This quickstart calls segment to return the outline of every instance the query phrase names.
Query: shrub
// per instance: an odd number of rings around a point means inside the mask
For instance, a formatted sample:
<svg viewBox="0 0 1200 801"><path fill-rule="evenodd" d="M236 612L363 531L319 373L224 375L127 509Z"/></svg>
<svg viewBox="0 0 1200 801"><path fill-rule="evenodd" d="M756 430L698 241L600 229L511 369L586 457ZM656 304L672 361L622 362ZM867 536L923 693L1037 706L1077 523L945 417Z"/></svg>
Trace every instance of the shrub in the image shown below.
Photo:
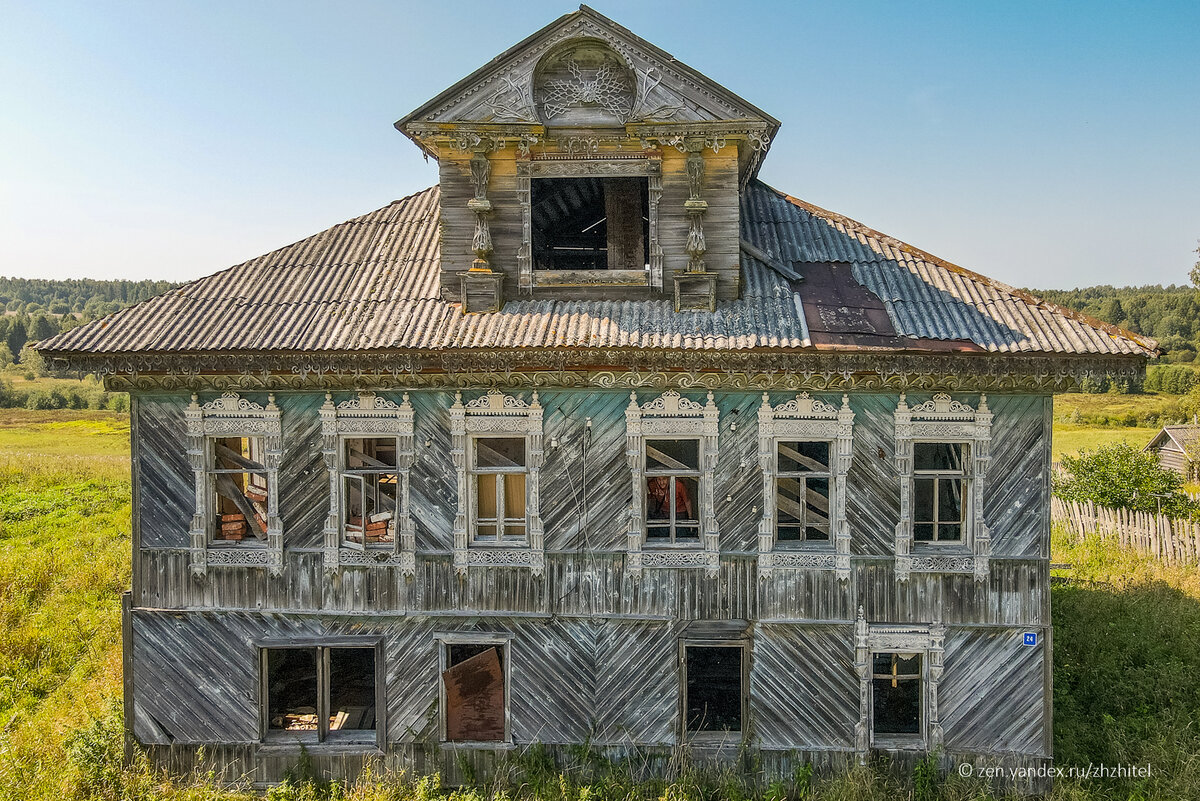
<svg viewBox="0 0 1200 801"><path fill-rule="evenodd" d="M1182 490L1183 480L1180 475L1161 466L1153 454L1141 452L1123 442L1103 446L1095 450L1085 450L1077 456L1062 455L1063 477L1054 479L1054 492L1065 500L1084 502L1090 501L1103 506L1146 512L1161 512L1174 517L1189 516L1197 507Z"/></svg>

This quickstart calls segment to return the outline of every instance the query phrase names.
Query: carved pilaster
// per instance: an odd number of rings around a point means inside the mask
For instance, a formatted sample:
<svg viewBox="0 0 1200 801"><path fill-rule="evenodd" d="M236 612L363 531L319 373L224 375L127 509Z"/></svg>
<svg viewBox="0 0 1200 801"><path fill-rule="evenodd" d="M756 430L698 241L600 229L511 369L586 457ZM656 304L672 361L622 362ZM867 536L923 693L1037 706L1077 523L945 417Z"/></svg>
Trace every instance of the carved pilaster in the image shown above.
<svg viewBox="0 0 1200 801"><path fill-rule="evenodd" d="M517 194L522 220L522 233L517 255L518 281L519 291L524 294L531 294L533 285L531 201L531 170L529 160L517 162Z"/></svg>
<svg viewBox="0 0 1200 801"><path fill-rule="evenodd" d="M652 289L662 290L663 286L664 252L660 244L659 229L659 209L663 188L661 165L661 159L649 159L648 186L648 196L650 285Z"/></svg>
<svg viewBox="0 0 1200 801"><path fill-rule="evenodd" d="M464 576L467 570L467 554L468 538L467 523L469 498L467 488L466 459L466 441L465 408L462 402L462 392L455 392L455 403L450 408L451 454L457 478L457 493L458 503L453 525L454 559L455 571Z"/></svg>
<svg viewBox="0 0 1200 801"><path fill-rule="evenodd" d="M471 180L475 196L468 201L468 208L475 213L476 221L475 231L472 244L472 249L476 256L474 268L483 269L489 268L489 258L493 250L493 246L488 219L492 210L492 205L487 196L487 192L491 169L490 161L485 153L477 152L470 161Z"/></svg>
<svg viewBox="0 0 1200 801"><path fill-rule="evenodd" d="M703 198L704 157L698 152L689 152L686 164L689 192L689 199L684 202L689 221L689 229L685 250L689 256L688 272L703 273L705 269L703 258L706 248L703 229L703 218L709 206Z"/></svg>
<svg viewBox="0 0 1200 801"><path fill-rule="evenodd" d="M855 750L859 757L860 764L864 764L870 745L870 731L869 727L871 682L871 657L868 625L865 620L864 607L859 605L855 625L855 669L858 675L860 687L860 705L859 718L855 726Z"/></svg>
<svg viewBox="0 0 1200 801"><path fill-rule="evenodd" d="M929 750L935 750L943 744L944 733L939 711L938 696L939 684L944 670L944 648L946 632L945 626L939 622L931 625L929 630L928 663L928 684L927 689L928 703L927 712L929 724Z"/></svg>
<svg viewBox="0 0 1200 801"><path fill-rule="evenodd" d="M198 578L205 575L207 566L206 553L207 549L208 509L206 467L207 457L203 423L203 414L196 395L192 393L191 402L185 412L188 444L188 459L194 473L194 509L191 526L189 533L191 550L190 566L193 576Z"/></svg>

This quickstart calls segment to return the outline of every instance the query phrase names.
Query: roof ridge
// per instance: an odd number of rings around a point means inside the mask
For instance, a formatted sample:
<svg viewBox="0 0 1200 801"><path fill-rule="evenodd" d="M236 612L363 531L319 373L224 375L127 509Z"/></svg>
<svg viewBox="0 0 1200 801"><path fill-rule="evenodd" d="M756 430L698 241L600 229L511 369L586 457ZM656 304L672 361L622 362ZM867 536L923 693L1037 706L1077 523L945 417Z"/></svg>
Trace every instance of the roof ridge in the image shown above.
<svg viewBox="0 0 1200 801"><path fill-rule="evenodd" d="M889 235L847 216L824 208L786 193L760 180L761 185L793 205L819 217L836 222L865 235L877 239L898 250L909 254L975 282L1004 292L1033 307L1042 308L1077 321L1110 335L1126 338L1149 350L1158 350L1158 343L1155 339L1129 331L1086 314L1047 301L1031 293L963 267Z"/></svg>

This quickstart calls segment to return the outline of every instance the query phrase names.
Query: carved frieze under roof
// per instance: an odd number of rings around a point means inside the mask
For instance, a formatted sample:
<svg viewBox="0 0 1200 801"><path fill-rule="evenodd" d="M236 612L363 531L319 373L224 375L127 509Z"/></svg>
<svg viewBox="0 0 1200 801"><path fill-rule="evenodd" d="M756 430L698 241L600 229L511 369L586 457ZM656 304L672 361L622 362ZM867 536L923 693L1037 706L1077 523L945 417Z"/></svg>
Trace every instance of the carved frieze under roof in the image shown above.
<svg viewBox="0 0 1200 801"><path fill-rule="evenodd" d="M420 143L435 134L445 134L447 124L494 127L502 142L510 136L540 134L545 126L592 127L639 125L678 128L727 122L753 133L755 150L764 150L780 123L763 111L592 9L585 7L561 18L521 42L396 123L396 127Z"/></svg>

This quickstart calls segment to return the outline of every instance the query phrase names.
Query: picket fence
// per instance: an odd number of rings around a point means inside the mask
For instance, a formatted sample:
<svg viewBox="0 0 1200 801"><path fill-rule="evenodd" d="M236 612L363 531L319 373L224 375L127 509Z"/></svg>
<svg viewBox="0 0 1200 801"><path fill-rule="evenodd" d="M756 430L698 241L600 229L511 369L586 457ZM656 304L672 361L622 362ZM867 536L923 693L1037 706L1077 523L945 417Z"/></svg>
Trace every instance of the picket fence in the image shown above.
<svg viewBox="0 0 1200 801"><path fill-rule="evenodd" d="M1183 519L1173 519L1157 514L1098 506L1091 502L1066 501L1053 495L1051 507L1052 521L1064 524L1081 541L1089 535L1116 542L1121 546L1148 554L1162 561L1173 564L1200 563L1200 523Z"/></svg>

